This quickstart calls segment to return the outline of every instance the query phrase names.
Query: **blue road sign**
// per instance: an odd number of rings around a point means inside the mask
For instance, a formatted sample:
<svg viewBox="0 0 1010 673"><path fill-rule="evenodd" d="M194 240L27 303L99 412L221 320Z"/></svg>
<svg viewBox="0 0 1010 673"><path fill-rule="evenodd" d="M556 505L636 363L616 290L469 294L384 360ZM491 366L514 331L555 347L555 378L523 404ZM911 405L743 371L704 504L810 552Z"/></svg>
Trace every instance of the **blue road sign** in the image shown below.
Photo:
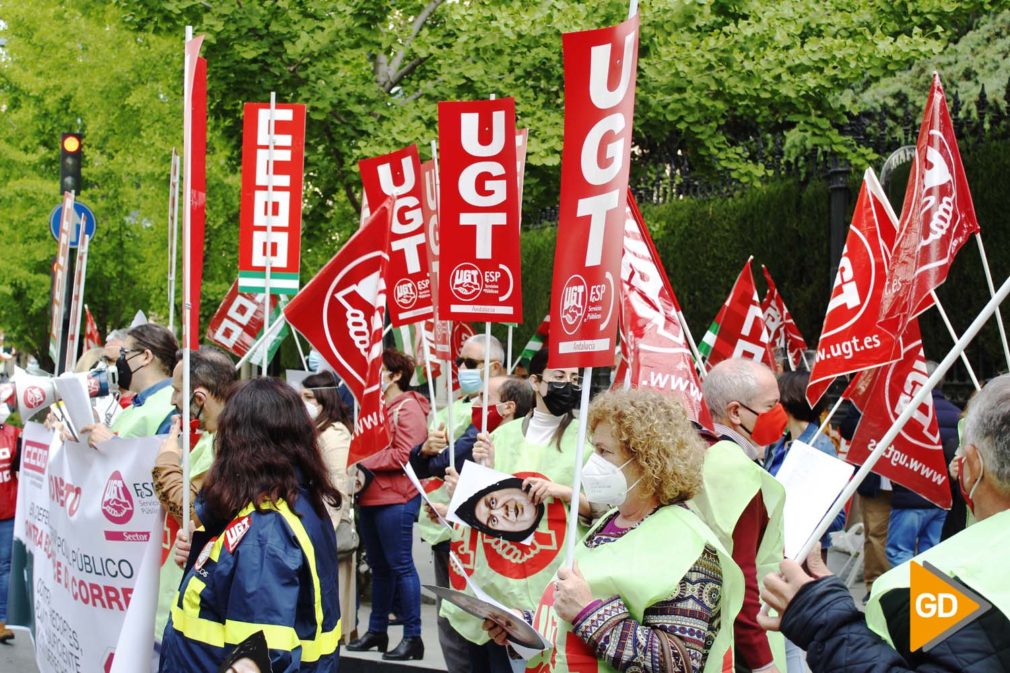
<svg viewBox="0 0 1010 673"><path fill-rule="evenodd" d="M75 201L74 206L75 216L71 226L71 234L70 247L75 248L78 246L82 219L86 217L86 232L90 237L94 237L96 228L96 221L93 213L89 207L79 201ZM52 236L58 241L59 237L59 231L62 215L62 203L55 207L51 213L49 223Z"/></svg>

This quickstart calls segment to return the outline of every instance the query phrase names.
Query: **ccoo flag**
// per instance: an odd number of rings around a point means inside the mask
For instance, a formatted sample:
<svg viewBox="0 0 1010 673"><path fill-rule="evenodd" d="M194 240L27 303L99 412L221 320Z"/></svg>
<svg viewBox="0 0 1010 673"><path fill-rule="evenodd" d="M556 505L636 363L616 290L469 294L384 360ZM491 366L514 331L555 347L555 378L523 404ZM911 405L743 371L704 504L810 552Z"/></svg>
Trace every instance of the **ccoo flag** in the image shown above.
<svg viewBox="0 0 1010 673"><path fill-rule="evenodd" d="M930 293L945 281L954 257L968 238L980 232L939 75L935 73L923 117L904 200L898 236L892 252L889 279L882 300L881 324L896 336L902 334L904 324L932 305Z"/></svg>
<svg viewBox="0 0 1010 673"><path fill-rule="evenodd" d="M708 367L730 358L742 358L764 363L774 371L775 363L771 348L770 340L759 301L751 267L752 258L749 258L740 273L727 299L698 347Z"/></svg>

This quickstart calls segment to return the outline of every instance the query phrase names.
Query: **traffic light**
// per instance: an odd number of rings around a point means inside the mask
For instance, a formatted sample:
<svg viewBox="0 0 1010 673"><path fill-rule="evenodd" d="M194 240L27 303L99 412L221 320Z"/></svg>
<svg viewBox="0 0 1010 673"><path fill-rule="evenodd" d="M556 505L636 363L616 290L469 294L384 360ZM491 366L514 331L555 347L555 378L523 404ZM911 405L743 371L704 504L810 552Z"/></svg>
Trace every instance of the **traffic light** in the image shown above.
<svg viewBox="0 0 1010 673"><path fill-rule="evenodd" d="M81 169L82 157L82 135L75 133L64 133L61 138L60 153L60 194L71 190L78 196L82 189Z"/></svg>

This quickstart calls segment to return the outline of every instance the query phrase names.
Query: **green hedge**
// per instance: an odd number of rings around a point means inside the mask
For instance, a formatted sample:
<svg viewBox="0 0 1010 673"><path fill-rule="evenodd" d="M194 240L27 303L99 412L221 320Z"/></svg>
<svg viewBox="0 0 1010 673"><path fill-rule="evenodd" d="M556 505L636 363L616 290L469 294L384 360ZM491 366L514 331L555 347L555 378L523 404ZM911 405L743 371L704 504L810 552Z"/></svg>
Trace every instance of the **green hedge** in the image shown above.
<svg viewBox="0 0 1010 673"><path fill-rule="evenodd" d="M823 180L779 179L724 199L686 199L663 205L642 204L642 211L694 335L699 338L714 317L746 259L751 255L760 295L765 289L759 265L767 265L807 341L813 347L819 334L830 290L828 251L829 191ZM1010 173L1010 141L998 141L979 147L963 159L997 286L1010 272L1010 218L1005 180ZM554 227L525 231L522 237L525 322L515 333L515 348L517 353L548 311L556 232ZM938 293L956 329L963 331L989 297L975 244L969 240L956 262L947 282ZM981 377L1006 368L996 328L990 324L969 349L969 357ZM922 320L927 356L939 360L952 343L935 311L928 311ZM896 211L900 211L906 175L896 174L888 191ZM854 169L850 183L850 215L859 189L862 170ZM954 378L963 379L965 373L954 371ZM494 332L504 339L504 327Z"/></svg>

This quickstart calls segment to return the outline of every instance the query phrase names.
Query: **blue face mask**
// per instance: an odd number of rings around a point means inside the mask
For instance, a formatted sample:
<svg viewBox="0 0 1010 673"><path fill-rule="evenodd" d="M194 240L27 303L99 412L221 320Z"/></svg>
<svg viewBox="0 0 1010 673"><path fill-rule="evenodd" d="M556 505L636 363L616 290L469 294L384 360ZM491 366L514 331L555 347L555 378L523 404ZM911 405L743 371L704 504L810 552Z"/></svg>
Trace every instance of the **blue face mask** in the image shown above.
<svg viewBox="0 0 1010 673"><path fill-rule="evenodd" d="M459 386L463 393L468 396L475 394L481 390L482 382L481 371L478 369L461 369L458 370Z"/></svg>

